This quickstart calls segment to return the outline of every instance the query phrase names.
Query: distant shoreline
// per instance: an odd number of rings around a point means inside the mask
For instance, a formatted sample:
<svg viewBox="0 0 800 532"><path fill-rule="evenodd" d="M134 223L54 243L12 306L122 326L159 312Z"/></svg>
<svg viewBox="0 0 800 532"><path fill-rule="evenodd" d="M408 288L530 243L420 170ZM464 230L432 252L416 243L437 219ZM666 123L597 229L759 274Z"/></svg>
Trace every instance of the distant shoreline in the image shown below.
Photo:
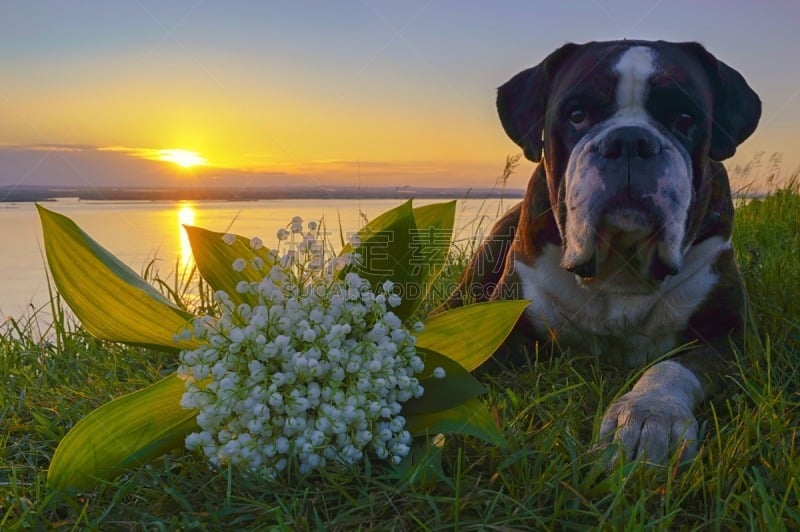
<svg viewBox="0 0 800 532"><path fill-rule="evenodd" d="M88 201L252 201L275 199L440 199L467 198L480 199L503 198L520 198L524 196L524 189L430 187L336 187L314 188L309 187L255 188L165 188L113 187L91 188L68 187L4 186L0 186L0 202L43 202L66 198L73 198Z"/></svg>
<svg viewBox="0 0 800 532"><path fill-rule="evenodd" d="M148 201L152 202L199 201L239 201L288 200L318 200L322 199L341 200L374 199L378 200L409 199L510 199L524 198L524 189L504 188L406 187L332 187L318 188L306 187L260 188L252 187L232 188L104 187L88 188L68 187L11 186L4 185L0 187L0 203L48 202L63 199L74 199L80 201ZM735 199L756 199L765 197L766 193L734 194Z"/></svg>

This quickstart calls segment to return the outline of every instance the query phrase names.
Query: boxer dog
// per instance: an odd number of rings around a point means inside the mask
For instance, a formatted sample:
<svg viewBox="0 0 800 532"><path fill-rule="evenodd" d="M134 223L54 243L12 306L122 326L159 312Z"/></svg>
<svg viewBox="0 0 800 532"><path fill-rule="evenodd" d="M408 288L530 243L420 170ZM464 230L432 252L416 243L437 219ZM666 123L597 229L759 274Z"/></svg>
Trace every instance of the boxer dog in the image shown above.
<svg viewBox="0 0 800 532"><path fill-rule="evenodd" d="M734 353L732 343L740 340L746 297L730 241L734 213L727 173L721 163L755 130L761 111L760 100L741 75L696 43L624 41L564 45L535 66L515 75L498 89L497 106L503 129L531 161L538 162L523 201L506 213L483 242L446 307L488 299L523 299L531 301L504 352L519 353L536 341L555 340L562 346L631 367L653 363L631 389L608 407L600 428L600 443L617 442L623 457L665 465L678 449L684 461L697 453L697 423L692 411L720 389Z"/></svg>

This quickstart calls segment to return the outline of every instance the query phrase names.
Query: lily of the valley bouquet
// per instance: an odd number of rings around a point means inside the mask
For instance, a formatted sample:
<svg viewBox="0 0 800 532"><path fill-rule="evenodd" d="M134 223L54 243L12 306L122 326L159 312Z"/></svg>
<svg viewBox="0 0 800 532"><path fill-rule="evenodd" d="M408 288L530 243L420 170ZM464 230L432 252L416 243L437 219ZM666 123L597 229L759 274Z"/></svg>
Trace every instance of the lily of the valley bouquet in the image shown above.
<svg viewBox="0 0 800 532"><path fill-rule="evenodd" d="M413 208L410 201L379 216L353 236L336 256L319 225L296 218L278 232L276 247L267 250L261 240L186 226L198 271L215 292L215 312L197 317L186 313L94 241L69 219L39 206L48 263L58 291L90 333L102 339L177 352L176 373L138 392L115 399L79 421L59 444L49 468L48 483L51 487L86 489L181 446L203 454L214 467L235 466L272 479L291 469L304 474L320 468L357 465L367 456L387 460L394 467L414 467L409 458L413 439L444 433L463 433L502 445L503 437L486 407L476 398L486 390L469 372L486 360L507 336L526 305L520 301L480 303L441 313L423 322L418 315L430 287L448 257L456 202Z"/></svg>

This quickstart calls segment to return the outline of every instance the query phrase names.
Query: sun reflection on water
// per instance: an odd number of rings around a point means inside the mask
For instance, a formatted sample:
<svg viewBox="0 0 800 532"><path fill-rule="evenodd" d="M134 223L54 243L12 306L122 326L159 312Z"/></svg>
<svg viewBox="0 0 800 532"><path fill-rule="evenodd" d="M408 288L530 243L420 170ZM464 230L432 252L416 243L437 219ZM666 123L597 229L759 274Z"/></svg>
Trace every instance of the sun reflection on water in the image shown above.
<svg viewBox="0 0 800 532"><path fill-rule="evenodd" d="M193 265L193 259L190 242L187 234L183 226L186 225L195 225L195 212L194 205L190 202L181 202L177 212L180 250L180 266L184 271L190 269Z"/></svg>

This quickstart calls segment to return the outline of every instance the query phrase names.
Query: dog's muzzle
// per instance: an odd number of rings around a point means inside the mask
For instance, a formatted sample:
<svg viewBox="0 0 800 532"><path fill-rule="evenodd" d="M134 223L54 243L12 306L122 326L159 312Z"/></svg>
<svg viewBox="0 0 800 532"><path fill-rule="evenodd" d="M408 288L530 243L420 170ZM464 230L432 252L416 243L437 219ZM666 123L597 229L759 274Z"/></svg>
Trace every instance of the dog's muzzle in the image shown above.
<svg viewBox="0 0 800 532"><path fill-rule="evenodd" d="M620 125L601 129L593 135L588 134L573 148L566 174L566 222L562 232L564 243L562 267L585 279L614 276L621 270L634 270L645 279L659 281L677 273L681 267L683 252L682 248L685 223L691 201L691 166L687 154L654 128L646 125Z"/></svg>

